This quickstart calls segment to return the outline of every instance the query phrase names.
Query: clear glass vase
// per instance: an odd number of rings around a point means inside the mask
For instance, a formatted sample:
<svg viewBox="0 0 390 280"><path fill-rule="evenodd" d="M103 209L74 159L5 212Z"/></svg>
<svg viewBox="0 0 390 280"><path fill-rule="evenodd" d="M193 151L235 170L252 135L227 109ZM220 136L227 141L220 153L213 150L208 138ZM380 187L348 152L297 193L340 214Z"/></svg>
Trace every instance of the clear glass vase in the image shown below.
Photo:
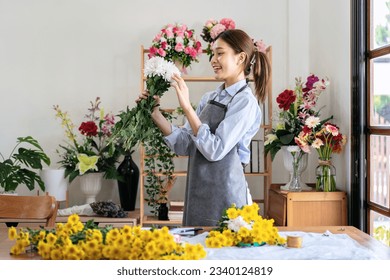
<svg viewBox="0 0 390 280"><path fill-rule="evenodd" d="M286 169L290 172L290 179L288 183L282 188L291 191L300 191L310 189L306 184L301 181L301 174L307 167L307 159L308 161L307 153L305 153L297 146L287 146L283 148L283 155L284 165Z"/></svg>
<svg viewBox="0 0 390 280"><path fill-rule="evenodd" d="M336 170L334 166L332 164L330 159L323 159L319 158L319 164L316 169L316 190L318 191L331 192L336 191Z"/></svg>

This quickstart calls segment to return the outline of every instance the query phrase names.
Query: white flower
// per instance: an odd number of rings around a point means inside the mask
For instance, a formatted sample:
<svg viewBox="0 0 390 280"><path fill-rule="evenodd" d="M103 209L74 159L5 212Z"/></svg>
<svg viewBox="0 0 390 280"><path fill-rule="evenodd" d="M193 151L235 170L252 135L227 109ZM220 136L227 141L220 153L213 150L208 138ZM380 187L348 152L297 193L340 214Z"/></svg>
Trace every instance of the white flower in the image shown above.
<svg viewBox="0 0 390 280"><path fill-rule="evenodd" d="M274 141L278 139L278 137L274 134L269 134L265 136L267 140L265 141L264 145L266 145L270 144Z"/></svg>
<svg viewBox="0 0 390 280"><path fill-rule="evenodd" d="M243 218L242 216L239 216L226 222L227 224L228 229L229 229L235 232L238 232L241 227L244 227L250 230L252 229L252 225L247 223Z"/></svg>
<svg viewBox="0 0 390 280"><path fill-rule="evenodd" d="M291 153L299 152L301 149L299 146L293 145L291 145L287 147L287 151L289 151Z"/></svg>
<svg viewBox="0 0 390 280"><path fill-rule="evenodd" d="M155 56L149 59L145 62L144 69L144 74L146 77L161 76L168 82L170 82L174 73L180 75L180 72L173 62L167 61L164 58Z"/></svg>
<svg viewBox="0 0 390 280"><path fill-rule="evenodd" d="M316 138L314 142L312 143L312 147L316 149L317 149L324 145L323 141L321 139L317 138Z"/></svg>
<svg viewBox="0 0 390 280"><path fill-rule="evenodd" d="M320 118L313 116L311 116L307 118L305 122L305 125L309 127L309 128L313 128L317 126L320 122Z"/></svg>

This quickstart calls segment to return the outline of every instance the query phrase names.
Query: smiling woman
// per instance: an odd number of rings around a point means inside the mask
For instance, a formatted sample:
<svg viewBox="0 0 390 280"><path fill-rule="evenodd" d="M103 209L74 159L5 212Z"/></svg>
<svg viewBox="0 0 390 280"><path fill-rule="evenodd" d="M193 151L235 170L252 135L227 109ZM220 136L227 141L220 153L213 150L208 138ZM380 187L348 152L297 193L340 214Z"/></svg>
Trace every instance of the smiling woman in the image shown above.
<svg viewBox="0 0 390 280"><path fill-rule="evenodd" d="M242 166L250 161L250 151L248 145L260 126L261 120L261 114L258 101L264 101L266 92L265 88L270 72L270 66L267 58L264 53L259 52L253 41L244 31L236 29L229 29L219 34L213 46L213 56L211 62L216 78L225 82L214 91L205 93L195 111L189 99L189 90L183 78L175 75L173 79L176 83L172 84L175 90L180 105L187 119L186 125L179 127L171 124L159 110L155 109L151 115L154 122L163 133L165 141L173 152L180 156L189 156L183 226L212 226L216 224L222 211L233 203L239 207L252 203L247 186ZM247 83L248 74L252 74L255 85L255 96Z"/></svg>

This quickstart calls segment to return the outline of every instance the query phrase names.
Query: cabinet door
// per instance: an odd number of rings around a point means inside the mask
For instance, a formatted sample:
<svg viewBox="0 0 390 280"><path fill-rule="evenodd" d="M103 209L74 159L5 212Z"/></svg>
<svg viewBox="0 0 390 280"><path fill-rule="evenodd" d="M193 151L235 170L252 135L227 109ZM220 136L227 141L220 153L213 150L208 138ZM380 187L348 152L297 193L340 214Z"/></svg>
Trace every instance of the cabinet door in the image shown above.
<svg viewBox="0 0 390 280"><path fill-rule="evenodd" d="M298 193L287 193L287 226L339 226L346 225L347 221L346 204L346 196L345 192L302 192Z"/></svg>

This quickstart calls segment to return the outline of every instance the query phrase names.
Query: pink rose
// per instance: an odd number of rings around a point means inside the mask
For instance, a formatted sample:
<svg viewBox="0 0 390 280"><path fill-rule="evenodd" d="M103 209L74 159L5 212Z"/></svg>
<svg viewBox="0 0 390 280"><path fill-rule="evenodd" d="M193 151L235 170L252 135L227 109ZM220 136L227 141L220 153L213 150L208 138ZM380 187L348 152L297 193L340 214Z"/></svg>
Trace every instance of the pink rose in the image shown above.
<svg viewBox="0 0 390 280"><path fill-rule="evenodd" d="M220 20L220 24L224 25L226 28L227 29L235 29L235 23L232 19L228 18L224 18Z"/></svg>
<svg viewBox="0 0 390 280"><path fill-rule="evenodd" d="M176 50L174 51L181 52L182 52L184 48L183 44L181 43L177 43L174 49Z"/></svg>
<svg viewBox="0 0 390 280"><path fill-rule="evenodd" d="M157 51L158 55L162 57L165 57L166 55L165 49L164 51L162 48L159 48Z"/></svg>
<svg viewBox="0 0 390 280"><path fill-rule="evenodd" d="M189 46L185 48L184 51L185 53L190 55L192 58L196 58L197 54L198 56L198 51L194 48Z"/></svg>
<svg viewBox="0 0 390 280"><path fill-rule="evenodd" d="M158 49L155 47L153 46L149 48L149 52L148 57L150 58L155 56L157 52Z"/></svg>
<svg viewBox="0 0 390 280"><path fill-rule="evenodd" d="M168 38L173 38L174 37L174 33L173 33L172 29L165 29L164 32L165 33L167 38L170 39Z"/></svg>
<svg viewBox="0 0 390 280"><path fill-rule="evenodd" d="M166 41L165 41L161 43L161 48L165 50L166 48L167 50L168 45Z"/></svg>
<svg viewBox="0 0 390 280"><path fill-rule="evenodd" d="M215 25L210 31L210 35L212 39L214 39L222 32L226 30L226 27L222 24L219 23Z"/></svg>

